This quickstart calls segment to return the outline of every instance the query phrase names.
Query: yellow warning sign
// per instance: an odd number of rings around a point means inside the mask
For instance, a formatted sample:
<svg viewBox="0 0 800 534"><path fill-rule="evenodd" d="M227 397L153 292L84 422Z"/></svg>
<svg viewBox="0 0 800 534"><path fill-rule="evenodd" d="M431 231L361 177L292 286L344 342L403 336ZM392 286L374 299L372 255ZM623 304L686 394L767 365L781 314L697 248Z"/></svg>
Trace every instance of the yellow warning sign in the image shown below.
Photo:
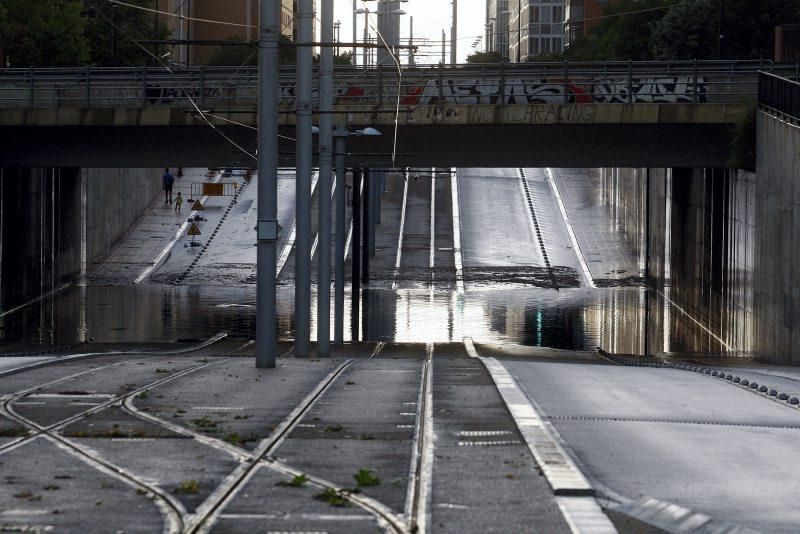
<svg viewBox="0 0 800 534"><path fill-rule="evenodd" d="M187 233L187 235L193 236L197 236L201 235L201 232L199 228L196 224L197 223L192 223L192 224Z"/></svg>
<svg viewBox="0 0 800 534"><path fill-rule="evenodd" d="M201 204L200 200L196 200L193 205L192 208L192 210L197 211L204 210L204 206Z"/></svg>

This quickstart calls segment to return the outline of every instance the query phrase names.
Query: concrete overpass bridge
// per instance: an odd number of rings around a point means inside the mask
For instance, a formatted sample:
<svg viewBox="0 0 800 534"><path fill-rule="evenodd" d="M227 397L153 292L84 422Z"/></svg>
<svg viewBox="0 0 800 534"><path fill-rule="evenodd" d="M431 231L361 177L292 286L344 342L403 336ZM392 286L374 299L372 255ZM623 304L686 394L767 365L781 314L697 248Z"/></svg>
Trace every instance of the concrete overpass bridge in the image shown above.
<svg viewBox="0 0 800 534"><path fill-rule="evenodd" d="M759 70L778 70L774 65L757 62L709 62L542 63L405 68L401 70L340 68L335 71L336 121L354 130L372 125L385 134L379 137L352 137L348 147L348 164L389 165L396 147L396 166L677 166L724 166L727 160L729 129L751 106L757 94ZM252 166L256 139L258 69L197 67L170 72L162 69L41 69L0 71L0 137L5 148L0 154L1 166L114 167L171 166ZM280 70L282 155L290 165L294 159L294 69Z"/></svg>

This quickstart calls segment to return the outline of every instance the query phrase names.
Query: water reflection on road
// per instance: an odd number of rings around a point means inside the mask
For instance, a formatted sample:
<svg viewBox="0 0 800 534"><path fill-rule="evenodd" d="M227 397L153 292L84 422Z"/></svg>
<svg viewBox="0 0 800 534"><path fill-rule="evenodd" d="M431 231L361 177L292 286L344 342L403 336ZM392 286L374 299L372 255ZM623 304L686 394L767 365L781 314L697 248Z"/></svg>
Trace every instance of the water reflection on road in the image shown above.
<svg viewBox="0 0 800 534"><path fill-rule="evenodd" d="M618 353L653 353L670 349L670 341L692 325L678 313L671 313L657 294L640 288L591 289L581 288L560 290L518 287L499 288L460 293L452 290L415 290L365 289L362 295L361 315L357 320L360 338L368 340L422 342L460 341L465 335L481 342L511 342L526 345L592 351L599 347ZM228 287L147 285L143 286L102 286L72 287L0 319L0 335L3 351L30 344L66 345L92 338L96 342L136 342L202 338L224 331L236 336L253 337L255 327L255 288L251 286ZM293 287L279 286L279 335L287 339L292 337ZM681 346L682 350L719 350L707 336L696 337L691 347ZM351 339L350 305L346 302L346 339Z"/></svg>

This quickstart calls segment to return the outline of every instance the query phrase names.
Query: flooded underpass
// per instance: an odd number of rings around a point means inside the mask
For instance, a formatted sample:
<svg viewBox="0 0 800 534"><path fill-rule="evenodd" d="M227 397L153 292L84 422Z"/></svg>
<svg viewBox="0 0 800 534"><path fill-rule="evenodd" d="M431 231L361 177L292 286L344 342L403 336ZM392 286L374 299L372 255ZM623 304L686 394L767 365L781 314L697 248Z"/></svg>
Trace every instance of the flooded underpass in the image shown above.
<svg viewBox="0 0 800 534"><path fill-rule="evenodd" d="M375 175L373 186L380 186L380 217L363 243L354 236L354 206L346 204L348 238L342 346L333 346L331 358L295 357L295 244L294 178L288 169L279 174L280 233L277 286L278 358L276 370L254 369L257 182L251 178L233 197L205 198L203 209L178 212L158 196L103 258L86 262L84 276L48 287L44 294L0 312L0 387L4 393L0 452L27 451L35 458L53 445L70 449L74 458L53 456L51 470L81 482L81 502L90 502L92 478L82 478L77 461L120 469L136 489L125 497L146 509L147 525L158 523L157 511L144 495L160 506L162 522L187 532L201 523L213 531L249 530L263 524L292 531L410 532L427 509L435 532L468 532L476 528L523 531L534 522L540 532L640 532L643 527L677 532L680 520L723 531L738 527L790 532L798 520L789 503L796 479L780 476L782 463L792 456L800 421L800 373L752 358L752 295L744 286L754 258L736 189L749 195L747 177L671 170L549 169L436 169ZM79 523L80 508L64 502L47 473L26 467L26 477L6 479L25 488L0 493L0 501L21 510L13 519L0 514L0 525L29 525L39 509L60 510L46 525ZM323 194L315 180L312 234L311 342L317 339L318 198ZM203 168L184 171L190 181L217 183L235 179ZM362 243L367 275L354 294L352 258ZM95 505L86 521L100 522L118 508ZM736 468L717 470L719 458L727 458ZM735 232L745 236L743 244L723 239ZM201 234L187 237L188 222L196 224ZM6 284L12 271L4 254ZM33 442L38 430L48 438Z"/></svg>
<svg viewBox="0 0 800 534"><path fill-rule="evenodd" d="M641 236L643 224L633 226L643 215L624 205L625 194L640 199L644 188L626 194L618 177L578 170L522 169L460 170L457 176L440 171L435 175L416 174L406 183L401 175L388 174L381 200L381 222L375 226L376 253L371 259L369 282L362 286L359 304L354 310L350 283L345 288L344 339L348 341L451 342L469 336L479 341L642 355L673 351L718 353L737 349L709 316L708 309L685 306L666 281L669 260L652 250L650 266L642 262L642 238L657 241L658 236ZM189 237L172 238L172 231L186 218L154 201L105 261L91 265L85 277L18 308L0 313L0 336L5 352L42 350L88 342L119 343L204 338L219 332L252 339L255 326L255 251L252 231L257 187L254 182L241 190L237 199L210 199L204 208L202 228L216 228L212 237L198 236L203 248L187 247ZM279 337L290 341L294 336L293 233L282 233L278 293ZM284 170L279 181L281 225L293 231L293 175ZM222 180L200 169L187 171L187 180ZM312 293L312 340L316 333L316 293ZM644 283L643 268L651 270L651 284ZM666 188L654 177L650 189ZM509 208L493 214L493 206L502 204ZM316 255L312 263L316 281ZM152 265L154 256L165 258Z"/></svg>

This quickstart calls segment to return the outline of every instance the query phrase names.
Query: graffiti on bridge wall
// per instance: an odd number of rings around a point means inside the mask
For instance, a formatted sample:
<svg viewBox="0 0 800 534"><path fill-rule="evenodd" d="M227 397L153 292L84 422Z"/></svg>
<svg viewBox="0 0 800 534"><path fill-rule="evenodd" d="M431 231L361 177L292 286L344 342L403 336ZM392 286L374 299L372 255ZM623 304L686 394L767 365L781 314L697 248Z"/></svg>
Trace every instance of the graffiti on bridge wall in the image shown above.
<svg viewBox="0 0 800 534"><path fill-rule="evenodd" d="M432 105L451 104L456 105L503 104L507 105L522 104L565 104L565 90L567 94L567 102L575 104L590 103L692 103L695 90L695 82L693 77L669 77L665 78L633 78L629 87L628 79L576 80L565 83L557 79L540 79L532 80L512 79L506 80L504 90L500 79L445 80L440 90L439 80L430 80L423 85L403 87L400 103L404 105ZM340 83L335 86L335 100L337 104L373 104L380 95L376 87L363 87L357 84ZM282 104L293 105L295 100L294 84L283 84L280 92ZM706 80L699 77L696 84L697 92L697 102L706 103ZM388 87L383 97L388 100L392 98Z"/></svg>
<svg viewBox="0 0 800 534"><path fill-rule="evenodd" d="M175 101L189 99L196 100L200 100L201 96L201 89L197 88L189 88L191 89L168 87L162 87L148 84L147 89L147 99L150 105L169 105L175 103ZM202 91L202 96L207 99L222 97L220 89L216 88L207 88Z"/></svg>

